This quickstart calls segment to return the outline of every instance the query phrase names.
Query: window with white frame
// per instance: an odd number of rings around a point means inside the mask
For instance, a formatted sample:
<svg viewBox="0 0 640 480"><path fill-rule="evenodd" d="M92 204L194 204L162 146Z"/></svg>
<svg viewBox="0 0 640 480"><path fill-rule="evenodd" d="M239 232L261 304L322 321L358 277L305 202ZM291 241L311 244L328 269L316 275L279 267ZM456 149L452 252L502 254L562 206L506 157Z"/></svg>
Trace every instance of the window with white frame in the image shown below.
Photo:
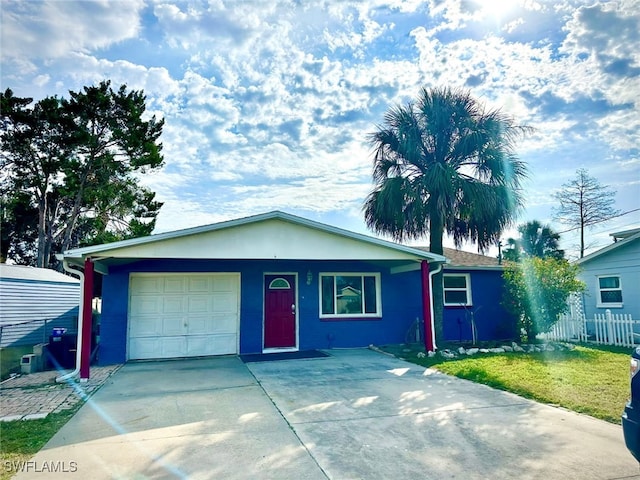
<svg viewBox="0 0 640 480"><path fill-rule="evenodd" d="M622 290L620 277L615 275L608 276L597 276L598 296L598 302L597 306L602 307L622 307L623 305Z"/></svg>
<svg viewBox="0 0 640 480"><path fill-rule="evenodd" d="M472 304L470 276L467 272L462 274L443 274L444 305L449 306L471 306Z"/></svg>
<svg viewBox="0 0 640 480"><path fill-rule="evenodd" d="M380 273L320 273L320 318L339 318L343 317L354 318L372 318L381 316L381 304Z"/></svg>

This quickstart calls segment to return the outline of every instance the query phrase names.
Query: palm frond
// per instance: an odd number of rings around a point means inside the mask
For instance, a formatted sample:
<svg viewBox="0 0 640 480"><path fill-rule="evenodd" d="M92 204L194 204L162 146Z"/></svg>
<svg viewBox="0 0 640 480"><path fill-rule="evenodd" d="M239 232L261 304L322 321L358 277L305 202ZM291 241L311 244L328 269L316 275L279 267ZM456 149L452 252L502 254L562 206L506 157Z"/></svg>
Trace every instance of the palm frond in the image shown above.
<svg viewBox="0 0 640 480"><path fill-rule="evenodd" d="M498 239L504 229L512 224L522 206L521 183L527 174L526 165L518 159L514 152L516 141L531 131L530 127L516 125L514 120L498 110L488 111L465 90L445 88L421 89L416 101L392 107L384 116L384 122L369 138L374 148L373 169L374 189L366 199L364 209L367 225L376 232L391 235L394 239L416 238L429 232L430 224L443 225L443 231L437 233L441 238L445 230L453 236L456 242L467 240L476 241L482 250Z"/></svg>

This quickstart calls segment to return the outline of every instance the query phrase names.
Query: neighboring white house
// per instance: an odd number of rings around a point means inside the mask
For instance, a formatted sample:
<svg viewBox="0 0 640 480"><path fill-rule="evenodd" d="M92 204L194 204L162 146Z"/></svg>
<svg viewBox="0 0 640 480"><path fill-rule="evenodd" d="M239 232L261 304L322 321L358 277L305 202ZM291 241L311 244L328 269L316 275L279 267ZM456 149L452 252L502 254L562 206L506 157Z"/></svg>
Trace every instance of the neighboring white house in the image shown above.
<svg viewBox="0 0 640 480"><path fill-rule="evenodd" d="M80 290L80 283L77 279L49 269L14 265L0 264L0 347L47 343L54 327L66 328L69 333L76 333Z"/></svg>
<svg viewBox="0 0 640 480"><path fill-rule="evenodd" d="M634 320L640 320L640 227L636 229L612 233L613 243L576 261L581 268L580 278L586 285L586 291L583 296L583 305L584 313L587 319L592 318L597 314L604 314L608 309L613 314L630 314Z"/></svg>

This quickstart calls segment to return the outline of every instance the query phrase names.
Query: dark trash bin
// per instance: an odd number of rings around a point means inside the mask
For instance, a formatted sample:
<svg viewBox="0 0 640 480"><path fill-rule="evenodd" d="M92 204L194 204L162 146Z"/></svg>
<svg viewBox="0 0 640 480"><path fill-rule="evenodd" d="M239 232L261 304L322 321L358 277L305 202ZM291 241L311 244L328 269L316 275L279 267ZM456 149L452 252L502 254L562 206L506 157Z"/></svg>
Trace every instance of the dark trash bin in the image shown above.
<svg viewBox="0 0 640 480"><path fill-rule="evenodd" d="M77 335L66 333L66 329L54 329L52 334L49 338L49 343L48 350L50 355L49 359L55 368L74 369L76 361Z"/></svg>

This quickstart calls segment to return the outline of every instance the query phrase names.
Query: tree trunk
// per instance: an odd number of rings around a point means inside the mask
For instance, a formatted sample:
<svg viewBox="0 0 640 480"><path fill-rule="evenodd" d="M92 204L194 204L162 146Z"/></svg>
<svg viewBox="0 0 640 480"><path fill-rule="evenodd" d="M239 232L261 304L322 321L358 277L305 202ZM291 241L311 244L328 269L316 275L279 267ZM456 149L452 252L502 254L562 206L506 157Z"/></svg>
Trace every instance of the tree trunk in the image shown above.
<svg viewBox="0 0 640 480"><path fill-rule="evenodd" d="M441 271L433 276L432 292L433 298L433 305L434 325L436 337L436 345L444 341L443 328L443 305L444 301L443 296L443 275ZM430 216L430 226L429 230L430 246L430 252L443 255L443 240L444 226L438 214L435 213Z"/></svg>
<svg viewBox="0 0 640 480"><path fill-rule="evenodd" d="M584 258L584 238L585 220L584 205L584 201L582 191L580 194L580 258Z"/></svg>
<svg viewBox="0 0 640 480"><path fill-rule="evenodd" d="M69 218L67 222L61 247L61 253L62 253L69 249L71 242L72 234L76 224L78 216L79 216L84 194L84 188L91 169L91 165L93 165L93 154L90 158L80 179L80 183Z"/></svg>
<svg viewBox="0 0 640 480"><path fill-rule="evenodd" d="M46 190L38 200L38 235L37 254L36 267L42 268L46 268L46 256L45 252L46 248L46 224L47 202Z"/></svg>

